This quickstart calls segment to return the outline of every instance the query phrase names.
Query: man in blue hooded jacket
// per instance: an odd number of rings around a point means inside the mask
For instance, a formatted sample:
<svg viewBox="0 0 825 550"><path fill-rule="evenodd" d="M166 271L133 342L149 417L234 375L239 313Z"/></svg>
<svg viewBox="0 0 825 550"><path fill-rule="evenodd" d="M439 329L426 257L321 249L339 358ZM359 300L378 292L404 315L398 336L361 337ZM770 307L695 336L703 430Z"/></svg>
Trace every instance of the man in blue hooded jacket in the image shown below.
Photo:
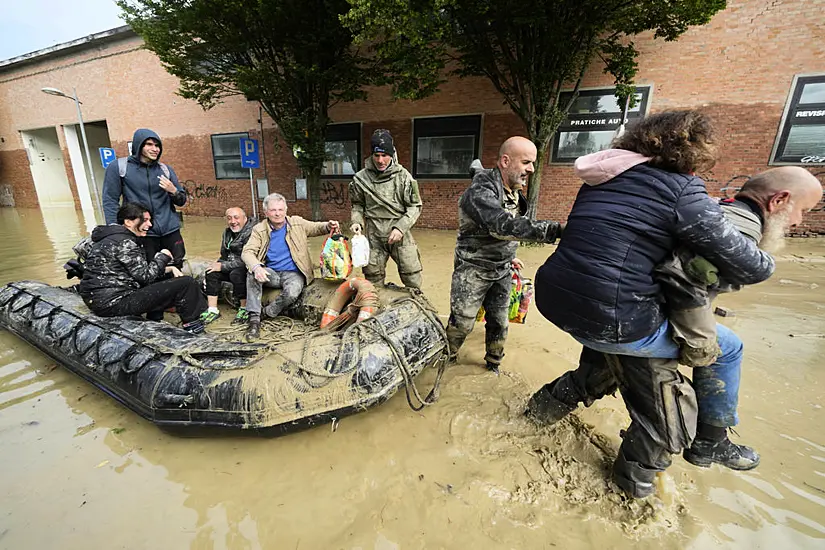
<svg viewBox="0 0 825 550"><path fill-rule="evenodd" d="M143 204L149 208L153 224L142 243L145 250L147 259L151 260L161 249L168 249L174 255L170 264L180 268L185 254L184 242L180 232L181 222L174 208L186 204L186 193L172 168L160 162L162 143L157 133L148 129L137 129L134 134L131 147L130 155L126 161L125 174L121 177L120 161L111 163L106 169L102 195L102 201L106 224L117 223L117 212L121 203L132 202Z"/></svg>

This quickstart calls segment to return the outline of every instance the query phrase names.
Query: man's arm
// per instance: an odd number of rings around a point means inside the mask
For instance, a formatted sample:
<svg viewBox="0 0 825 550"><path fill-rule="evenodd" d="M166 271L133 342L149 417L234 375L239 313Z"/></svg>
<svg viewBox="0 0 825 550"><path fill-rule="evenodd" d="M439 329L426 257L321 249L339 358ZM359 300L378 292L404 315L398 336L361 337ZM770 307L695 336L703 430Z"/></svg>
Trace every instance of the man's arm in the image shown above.
<svg viewBox="0 0 825 550"><path fill-rule="evenodd" d="M187 195L185 190L179 182L178 178L174 170L170 167L168 167L170 172L170 179L174 185L177 190L174 194L171 194L171 199L172 203L176 206L181 207L185 205L187 200Z"/></svg>
<svg viewBox="0 0 825 550"><path fill-rule="evenodd" d="M304 229L308 237L313 237L328 234L330 230L329 222L313 222L305 219L299 216L290 216L290 223L297 225L301 225Z"/></svg>
<svg viewBox="0 0 825 550"><path fill-rule="evenodd" d="M160 274L165 272L165 268L172 258L163 253L157 253L152 261L147 261L145 257L145 252L137 243L130 239L125 241L117 248L116 255L117 259L127 270L132 278L136 280L142 287L155 281Z"/></svg>
<svg viewBox="0 0 825 550"><path fill-rule="evenodd" d="M397 229L403 233L407 233L416 222L420 215L422 208L422 203L418 186L417 181L409 175L404 190L404 198L405 214L394 223L393 227Z"/></svg>
<svg viewBox="0 0 825 550"><path fill-rule="evenodd" d="M560 233L560 223L551 221L533 221L528 218L519 216L513 217L502 207L500 201L491 187L487 185L471 186L462 196L459 202L459 206L476 224L490 232L493 237L503 240L517 240L547 243L553 243L558 237Z"/></svg>
<svg viewBox="0 0 825 550"><path fill-rule="evenodd" d="M120 206L120 200L122 193L122 182L119 173L118 162L116 161L111 163L106 167L102 193L102 203L106 225L110 224L117 223L117 212Z"/></svg>
<svg viewBox="0 0 825 550"><path fill-rule="evenodd" d="M259 234L253 230L249 238L242 251L241 259L251 273L256 266L261 264L261 260L257 259L262 246L262 240Z"/></svg>
<svg viewBox="0 0 825 550"><path fill-rule="evenodd" d="M728 283L744 285L758 283L767 279L773 274L775 267L774 259L767 253L759 249L754 241L742 235L726 217L717 202L709 197L701 179L696 178L686 187L676 204L676 235L681 243L713 264Z"/></svg>
<svg viewBox="0 0 825 550"><path fill-rule="evenodd" d="M351 204L351 211L350 224L359 224L363 227L365 224L364 212L365 206L365 202L364 195L355 179L349 183L349 196Z"/></svg>

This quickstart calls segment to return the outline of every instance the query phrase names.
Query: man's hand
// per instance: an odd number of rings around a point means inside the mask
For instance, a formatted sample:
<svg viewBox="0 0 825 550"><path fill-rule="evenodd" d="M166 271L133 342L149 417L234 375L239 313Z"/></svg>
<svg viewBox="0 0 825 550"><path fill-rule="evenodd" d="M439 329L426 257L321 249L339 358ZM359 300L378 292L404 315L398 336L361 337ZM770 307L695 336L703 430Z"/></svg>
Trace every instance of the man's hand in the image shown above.
<svg viewBox="0 0 825 550"><path fill-rule="evenodd" d="M253 269L253 273L255 278L258 282L264 283L269 280L269 276L266 270L262 266L258 265Z"/></svg>
<svg viewBox="0 0 825 550"><path fill-rule="evenodd" d="M163 249L159 251L159 253L167 255L170 259L173 259L173 254L167 249Z"/></svg>
<svg viewBox="0 0 825 550"><path fill-rule="evenodd" d="M511 263L512 270L519 271L523 269L524 269L524 265L522 261L518 258L514 258Z"/></svg>
<svg viewBox="0 0 825 550"><path fill-rule="evenodd" d="M158 177L160 182L160 187L170 194L175 194L177 191L177 189L171 180L165 176L162 175Z"/></svg>
<svg viewBox="0 0 825 550"><path fill-rule="evenodd" d="M184 275L183 274L177 267L173 266L169 266L165 268L165 273L169 274L170 273L172 274L174 278L180 277Z"/></svg>
<svg viewBox="0 0 825 550"><path fill-rule="evenodd" d="M333 220L329 220L327 224L327 231L329 231L337 233L340 231L340 225L338 221Z"/></svg>
<svg viewBox="0 0 825 550"><path fill-rule="evenodd" d="M362 228L361 224L357 223L353 223L350 227L351 232L356 235L361 234L362 230Z"/></svg>
<svg viewBox="0 0 825 550"><path fill-rule="evenodd" d="M216 261L212 263L211 263L209 267L207 268L207 272L219 272L222 270L222 266L220 262L221 261Z"/></svg>
<svg viewBox="0 0 825 550"><path fill-rule="evenodd" d="M397 228L393 228L390 234L387 242L391 245L401 241L403 237L403 233Z"/></svg>

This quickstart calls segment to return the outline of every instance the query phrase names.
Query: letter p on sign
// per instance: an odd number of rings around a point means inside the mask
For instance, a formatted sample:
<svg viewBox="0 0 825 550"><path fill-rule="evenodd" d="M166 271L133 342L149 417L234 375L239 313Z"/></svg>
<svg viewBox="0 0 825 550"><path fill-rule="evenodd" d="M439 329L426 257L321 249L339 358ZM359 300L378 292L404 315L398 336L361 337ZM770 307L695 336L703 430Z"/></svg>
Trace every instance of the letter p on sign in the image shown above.
<svg viewBox="0 0 825 550"><path fill-rule="evenodd" d="M241 138L240 141L241 163L243 168L256 169L260 167L258 141L253 139Z"/></svg>

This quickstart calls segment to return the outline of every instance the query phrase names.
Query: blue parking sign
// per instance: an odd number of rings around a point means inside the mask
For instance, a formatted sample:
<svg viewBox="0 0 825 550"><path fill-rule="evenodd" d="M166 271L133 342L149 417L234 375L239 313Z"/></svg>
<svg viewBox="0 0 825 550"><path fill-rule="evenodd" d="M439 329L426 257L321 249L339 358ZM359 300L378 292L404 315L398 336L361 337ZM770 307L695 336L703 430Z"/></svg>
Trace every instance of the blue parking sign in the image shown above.
<svg viewBox="0 0 825 550"><path fill-rule="evenodd" d="M99 150L102 165L104 169L111 163L116 160L116 156L114 148L108 148L100 147Z"/></svg>
<svg viewBox="0 0 825 550"><path fill-rule="evenodd" d="M256 169L260 167L258 141L254 139L240 138L240 143L241 163L243 168Z"/></svg>

